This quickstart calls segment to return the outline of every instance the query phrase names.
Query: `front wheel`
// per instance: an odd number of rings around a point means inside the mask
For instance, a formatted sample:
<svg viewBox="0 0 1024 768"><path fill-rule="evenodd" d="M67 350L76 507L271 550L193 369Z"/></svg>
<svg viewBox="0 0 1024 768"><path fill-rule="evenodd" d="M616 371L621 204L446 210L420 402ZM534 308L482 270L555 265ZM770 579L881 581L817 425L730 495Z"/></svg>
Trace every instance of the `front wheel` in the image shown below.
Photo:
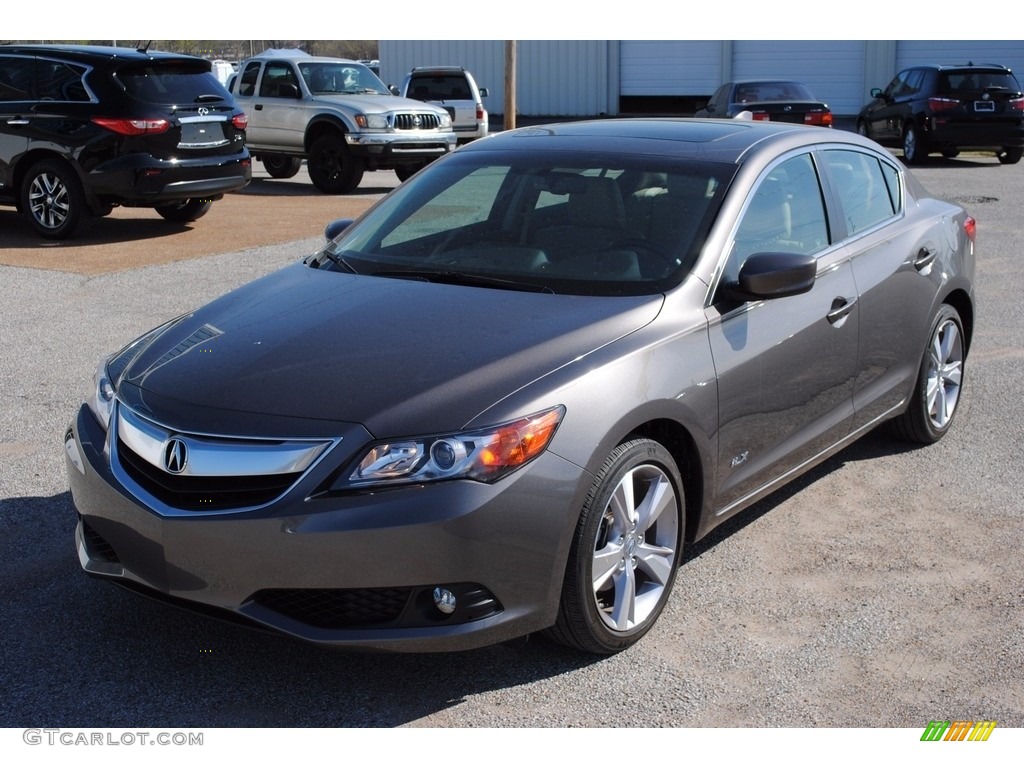
<svg viewBox="0 0 1024 768"><path fill-rule="evenodd" d="M52 159L44 159L34 164L25 176L21 190L21 211L37 233L48 239L61 240L69 238L85 224L90 217L81 184L74 170L63 161Z"/></svg>
<svg viewBox="0 0 1024 768"><path fill-rule="evenodd" d="M404 182L420 170L426 166L426 164L418 164L414 165L400 165L395 167L395 172L397 177L400 182Z"/></svg>
<svg viewBox="0 0 1024 768"><path fill-rule="evenodd" d="M1016 164L1021 160L1023 149L1019 147L1009 147L997 152L997 156L1001 164Z"/></svg>
<svg viewBox="0 0 1024 768"><path fill-rule="evenodd" d="M302 163L301 158L284 156L285 155L262 155L261 161L266 171L272 178L285 179L294 177L299 171Z"/></svg>
<svg viewBox="0 0 1024 768"><path fill-rule="evenodd" d="M942 438L952 423L960 398L963 383L966 343L961 319L957 311L949 305L942 305L933 322L928 343L921 363L916 384L905 412L893 421L892 426L897 436L911 442L930 444Z"/></svg>
<svg viewBox="0 0 1024 768"><path fill-rule="evenodd" d="M195 221L207 213L212 205L212 201L198 198L191 198L167 204L159 205L155 207L156 212L166 220L181 223Z"/></svg>
<svg viewBox="0 0 1024 768"><path fill-rule="evenodd" d="M856 128L857 128L857 133L863 137L870 139L871 138L868 126L866 120L858 120Z"/></svg>
<svg viewBox="0 0 1024 768"><path fill-rule="evenodd" d="M311 180L318 190L327 194L344 194L354 191L361 181L365 168L364 160L353 156L342 136L334 134L329 134L320 137L313 143L308 160L308 170Z"/></svg>
<svg viewBox="0 0 1024 768"><path fill-rule="evenodd" d="M546 632L554 641L594 654L612 654L630 647L652 628L669 597L680 559L685 510L681 478L673 457L660 443L638 437L619 445L609 456L597 476L581 513L572 542L556 625Z"/></svg>

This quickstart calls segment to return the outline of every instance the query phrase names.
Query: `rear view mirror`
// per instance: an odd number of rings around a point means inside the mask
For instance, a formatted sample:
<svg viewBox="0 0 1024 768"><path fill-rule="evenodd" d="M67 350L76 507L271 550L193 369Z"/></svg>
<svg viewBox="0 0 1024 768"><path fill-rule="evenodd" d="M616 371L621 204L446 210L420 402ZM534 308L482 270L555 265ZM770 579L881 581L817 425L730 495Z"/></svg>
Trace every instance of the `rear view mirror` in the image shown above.
<svg viewBox="0 0 1024 768"><path fill-rule="evenodd" d="M816 278L817 264L815 257L792 253L760 253L749 256L741 268L736 282L725 286L723 292L725 298L741 301L774 299L806 293L813 287Z"/></svg>

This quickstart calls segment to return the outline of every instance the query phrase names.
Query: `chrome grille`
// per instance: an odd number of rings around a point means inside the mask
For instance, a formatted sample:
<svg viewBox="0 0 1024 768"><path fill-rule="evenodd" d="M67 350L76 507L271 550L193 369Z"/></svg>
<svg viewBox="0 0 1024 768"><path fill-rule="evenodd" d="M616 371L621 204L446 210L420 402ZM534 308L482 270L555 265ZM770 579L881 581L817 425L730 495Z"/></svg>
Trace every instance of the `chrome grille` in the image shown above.
<svg viewBox="0 0 1024 768"><path fill-rule="evenodd" d="M395 115L394 126L395 130L436 130L440 124L437 115L430 113L400 113Z"/></svg>

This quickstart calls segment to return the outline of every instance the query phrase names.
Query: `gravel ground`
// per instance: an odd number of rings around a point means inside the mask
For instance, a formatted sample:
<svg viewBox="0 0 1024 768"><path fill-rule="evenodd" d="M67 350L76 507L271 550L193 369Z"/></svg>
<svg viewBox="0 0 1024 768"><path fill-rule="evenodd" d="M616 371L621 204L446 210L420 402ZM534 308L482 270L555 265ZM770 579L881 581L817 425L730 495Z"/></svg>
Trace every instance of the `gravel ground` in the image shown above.
<svg viewBox="0 0 1024 768"><path fill-rule="evenodd" d="M539 639L457 655L376 656L335 653L197 618L83 577L72 546L74 515L65 480L61 436L89 385L97 358L159 322L304 254L319 245L323 214L307 222L308 239L93 274L60 271L52 259L44 269L0 265L0 507L0 604L6 625L0 639L4 696L0 701L0 727L346 727L787 726L924 728L931 719L995 719L1002 727L1024 727L1024 592L1020 446L1024 443L1020 369L1024 358L1020 218L1024 172L977 156L925 167L917 175L936 194L964 200L979 222L978 324L957 424L939 445L914 450L875 433L725 525L688 552L671 600L658 625L637 647L609 659L584 658ZM14 250L5 227L0 237L0 264ZM120 240L107 245L129 259L128 249L148 245Z"/></svg>

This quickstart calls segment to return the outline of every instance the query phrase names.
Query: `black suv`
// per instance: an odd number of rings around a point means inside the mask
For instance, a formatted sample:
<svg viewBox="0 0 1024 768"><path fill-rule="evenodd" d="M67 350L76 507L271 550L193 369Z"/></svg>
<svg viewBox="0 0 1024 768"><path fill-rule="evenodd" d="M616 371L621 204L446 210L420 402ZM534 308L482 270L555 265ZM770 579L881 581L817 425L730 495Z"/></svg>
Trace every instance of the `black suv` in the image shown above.
<svg viewBox="0 0 1024 768"><path fill-rule="evenodd" d="M909 164L923 162L930 152L940 152L947 158L955 157L961 150L993 150L1002 163L1013 164L1020 161L1024 147L1024 95L1011 70L1001 65L968 63L954 66L915 66L900 72L884 90L871 89L872 101L861 109L857 124L858 132L884 145L902 148L905 162Z"/></svg>
<svg viewBox="0 0 1024 768"><path fill-rule="evenodd" d="M205 215L213 201L246 185L251 177L251 160L245 144L246 115L211 72L211 62L195 57L122 48L84 46L0 45L0 204L15 205L40 235L53 239L66 239L91 217L107 215L115 206L152 207L168 221L189 222Z"/></svg>

